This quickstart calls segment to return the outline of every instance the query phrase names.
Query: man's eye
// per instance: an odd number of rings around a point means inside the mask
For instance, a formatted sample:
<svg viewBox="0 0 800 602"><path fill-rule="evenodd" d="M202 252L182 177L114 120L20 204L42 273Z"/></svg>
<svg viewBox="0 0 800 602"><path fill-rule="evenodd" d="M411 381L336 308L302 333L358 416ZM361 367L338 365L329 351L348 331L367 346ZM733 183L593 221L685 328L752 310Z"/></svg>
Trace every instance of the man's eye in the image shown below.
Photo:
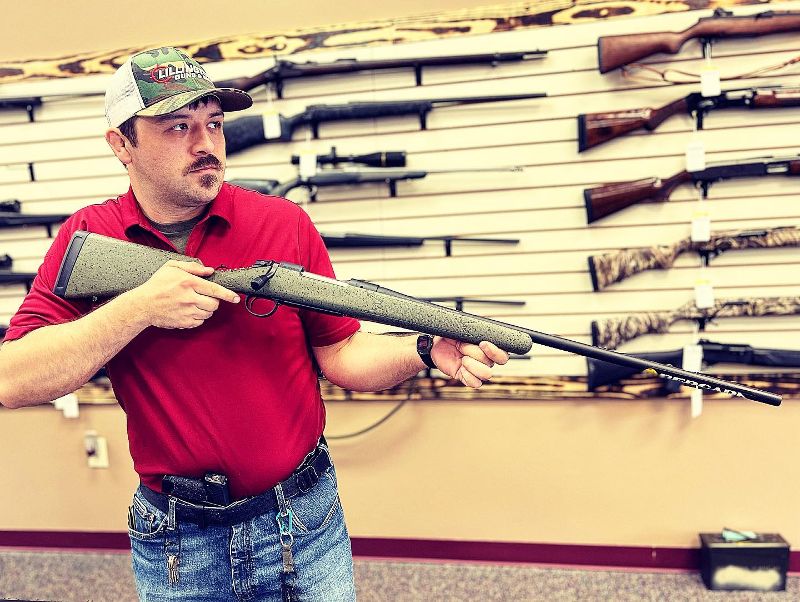
<svg viewBox="0 0 800 602"><path fill-rule="evenodd" d="M170 129L175 130L184 130L188 129L188 125L184 123L180 123L175 125Z"/></svg>
<svg viewBox="0 0 800 602"><path fill-rule="evenodd" d="M222 127L222 121L214 121L209 124L209 127L211 127L214 129L218 129Z"/></svg>

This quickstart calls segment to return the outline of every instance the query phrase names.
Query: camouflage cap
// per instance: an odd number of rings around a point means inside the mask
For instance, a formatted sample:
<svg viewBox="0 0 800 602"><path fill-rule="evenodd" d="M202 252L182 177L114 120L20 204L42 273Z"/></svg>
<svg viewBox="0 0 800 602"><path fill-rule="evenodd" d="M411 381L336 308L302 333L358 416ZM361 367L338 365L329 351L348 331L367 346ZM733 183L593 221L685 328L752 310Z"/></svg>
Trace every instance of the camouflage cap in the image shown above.
<svg viewBox="0 0 800 602"><path fill-rule="evenodd" d="M117 127L134 115L151 116L168 114L204 96L213 95L219 100L223 111L236 111L248 108L252 105L252 98L244 91L232 88L217 88L209 78L202 66L178 48L162 47L141 52L132 56L115 72L105 94L105 112L110 127Z"/></svg>

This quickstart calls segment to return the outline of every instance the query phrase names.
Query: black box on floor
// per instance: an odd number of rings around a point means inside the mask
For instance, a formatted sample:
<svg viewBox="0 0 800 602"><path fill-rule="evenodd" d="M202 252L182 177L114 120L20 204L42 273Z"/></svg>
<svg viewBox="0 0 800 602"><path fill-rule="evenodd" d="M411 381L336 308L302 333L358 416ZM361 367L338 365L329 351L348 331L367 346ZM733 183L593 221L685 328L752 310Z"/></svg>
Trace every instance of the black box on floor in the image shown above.
<svg viewBox="0 0 800 602"><path fill-rule="evenodd" d="M786 589L786 578L789 561L789 544L778 534L758 534L757 539L734 542L725 541L720 533L701 533L700 565L702 578L707 588L711 590L736 590L781 591Z"/></svg>

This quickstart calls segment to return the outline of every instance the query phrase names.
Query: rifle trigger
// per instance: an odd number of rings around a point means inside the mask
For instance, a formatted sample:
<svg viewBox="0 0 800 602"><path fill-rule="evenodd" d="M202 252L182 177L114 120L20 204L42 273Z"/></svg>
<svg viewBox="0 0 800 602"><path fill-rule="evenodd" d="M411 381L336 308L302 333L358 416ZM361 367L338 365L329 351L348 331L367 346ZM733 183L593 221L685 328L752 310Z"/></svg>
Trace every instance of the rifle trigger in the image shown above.
<svg viewBox="0 0 800 602"><path fill-rule="evenodd" d="M252 308L255 301L261 297L251 296L253 295L247 295L245 301L245 306L248 312L252 315L258 318L265 318L269 317L275 313L281 304L278 300L272 300L274 305L268 312L264 313L259 313L253 310Z"/></svg>

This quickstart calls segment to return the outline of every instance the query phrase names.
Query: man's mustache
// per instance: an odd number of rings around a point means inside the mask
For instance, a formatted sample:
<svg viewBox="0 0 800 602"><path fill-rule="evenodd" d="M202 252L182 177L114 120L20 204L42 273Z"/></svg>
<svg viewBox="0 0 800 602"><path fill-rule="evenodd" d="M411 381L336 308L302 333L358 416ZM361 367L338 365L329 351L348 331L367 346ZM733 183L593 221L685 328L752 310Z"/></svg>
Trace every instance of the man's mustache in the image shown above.
<svg viewBox="0 0 800 602"><path fill-rule="evenodd" d="M187 173L200 169L207 167L214 167L218 169L222 169L222 165L218 158L212 155L207 155L200 158L187 168Z"/></svg>

